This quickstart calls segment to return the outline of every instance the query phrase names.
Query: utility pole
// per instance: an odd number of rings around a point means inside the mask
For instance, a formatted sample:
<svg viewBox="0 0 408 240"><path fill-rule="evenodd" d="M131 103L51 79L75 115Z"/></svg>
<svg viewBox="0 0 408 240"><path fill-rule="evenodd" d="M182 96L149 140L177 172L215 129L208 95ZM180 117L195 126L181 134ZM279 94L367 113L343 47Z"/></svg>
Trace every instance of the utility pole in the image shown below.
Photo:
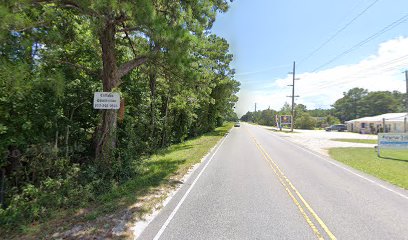
<svg viewBox="0 0 408 240"><path fill-rule="evenodd" d="M292 99L291 113L292 117L291 122L291 132L293 132L294 126L294 122L295 108L295 100L294 102L295 97L299 97L300 96L295 96L295 80L299 80L295 78L295 76L296 64L294 60L293 65L293 71L289 73L293 75L292 82L292 84L287 86L292 86L292 95L287 97L291 97Z"/></svg>
<svg viewBox="0 0 408 240"><path fill-rule="evenodd" d="M406 99L405 97L406 101L406 110L408 114L408 70L405 70L406 85Z"/></svg>
<svg viewBox="0 0 408 240"><path fill-rule="evenodd" d="M407 133L408 129L407 125L408 109L408 70L405 70L406 86L406 93L405 100L406 108L407 116L405 116L404 121L404 132Z"/></svg>
<svg viewBox="0 0 408 240"><path fill-rule="evenodd" d="M257 106L255 101L255 114L257 110Z"/></svg>

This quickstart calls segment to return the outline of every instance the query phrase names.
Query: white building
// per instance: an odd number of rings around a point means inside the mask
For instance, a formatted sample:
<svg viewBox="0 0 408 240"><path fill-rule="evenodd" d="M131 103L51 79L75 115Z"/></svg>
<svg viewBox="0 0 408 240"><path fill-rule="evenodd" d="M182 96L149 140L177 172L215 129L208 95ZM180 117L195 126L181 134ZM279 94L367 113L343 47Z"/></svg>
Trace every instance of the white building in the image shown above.
<svg viewBox="0 0 408 240"><path fill-rule="evenodd" d="M375 134L379 132L383 132L384 127L383 125L385 121L385 132L392 132L399 133L408 132L408 122L407 124L408 117L408 113L388 113L384 114L375 116L361 118L348 121L346 123L348 131L353 132L372 134Z"/></svg>

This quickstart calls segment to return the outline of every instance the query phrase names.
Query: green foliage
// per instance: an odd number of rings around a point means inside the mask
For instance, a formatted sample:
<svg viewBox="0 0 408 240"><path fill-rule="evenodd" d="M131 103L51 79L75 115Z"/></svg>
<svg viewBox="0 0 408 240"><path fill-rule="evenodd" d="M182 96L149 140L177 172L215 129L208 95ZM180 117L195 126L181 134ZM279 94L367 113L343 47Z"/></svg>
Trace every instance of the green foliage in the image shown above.
<svg viewBox="0 0 408 240"><path fill-rule="evenodd" d="M271 109L262 110L257 123L258 123L262 125L270 126L274 126L275 124L275 119L276 111L275 111Z"/></svg>
<svg viewBox="0 0 408 240"><path fill-rule="evenodd" d="M281 116L282 115L291 115L292 113L291 107L286 101L282 107L279 112Z"/></svg>
<svg viewBox="0 0 408 240"><path fill-rule="evenodd" d="M316 120L316 124L315 127L318 128L323 128L327 127L331 125L338 124L340 124L340 120L337 118L331 115L315 116L311 115L313 114L313 110L307 112Z"/></svg>
<svg viewBox="0 0 408 240"><path fill-rule="evenodd" d="M301 104L295 104L295 117L299 117L303 115L303 113L307 112L307 107L305 105Z"/></svg>
<svg viewBox="0 0 408 240"><path fill-rule="evenodd" d="M19 222L42 221L55 210L76 206L93 199L94 195L116 187L131 179L139 178L145 157L165 147L213 130L227 120L237 119L232 109L238 99L235 95L239 89L239 83L234 78L234 70L230 68L232 60L227 41L209 32L217 13L228 10L228 2L223 0L171 2L138 0L114 1L98 0L93 2L74 0L71 5L58 1L9 1L0 3L0 152L1 188L0 202L3 207L0 211L1 224L13 225ZM95 161L95 149L100 139L97 133L104 119L100 111L92 110L93 93L106 88L106 82L101 82L106 63L107 50L102 48L101 39L110 22L115 25L111 34L114 64L119 69L141 56L147 59L142 65L135 66L118 79L113 89L120 93L125 103L124 119L111 125L115 136L111 139L112 157L105 162Z"/></svg>
<svg viewBox="0 0 408 240"><path fill-rule="evenodd" d="M295 128L306 129L310 129L326 127L330 125L339 123L340 121L335 117L330 115L331 110L316 109L312 110L308 110L305 105L301 104L295 104ZM268 108L268 109L260 111L254 112L248 112L241 117L241 121L254 122L262 125L271 126L276 126L276 121L275 116L291 115L291 108L289 104L285 103L279 112Z"/></svg>
<svg viewBox="0 0 408 240"><path fill-rule="evenodd" d="M313 117L325 117L331 115L332 115L332 109L315 109L311 110L308 110L308 113Z"/></svg>
<svg viewBox="0 0 408 240"><path fill-rule="evenodd" d="M53 165L53 171L57 173L52 177L46 177L37 185L28 183L21 187L21 192L13 196L10 201L7 208L0 210L0 224L10 226L14 226L23 223L42 220L50 215L54 211L61 208L66 208L78 206L87 202L94 197L90 188L79 184L79 180L80 168L76 165L72 165L66 160L56 160Z"/></svg>
<svg viewBox="0 0 408 240"><path fill-rule="evenodd" d="M365 114L368 116L378 115L386 113L398 112L400 108L400 104L397 99L393 96L391 92L385 91L378 91L376 92L371 92L362 100L365 104L366 108L365 109Z"/></svg>
<svg viewBox="0 0 408 240"><path fill-rule="evenodd" d="M333 106L334 107L336 116L342 121L344 121L361 117L365 116L363 115L359 115L364 112L365 104L363 101L364 97L367 96L368 92L367 90L360 88L352 88L354 89L350 89L347 93L343 93L344 97L336 101Z"/></svg>
<svg viewBox="0 0 408 240"><path fill-rule="evenodd" d="M301 116L295 119L295 124L296 128L301 129L314 129L316 125L316 120L307 113L303 113Z"/></svg>
<svg viewBox="0 0 408 240"><path fill-rule="evenodd" d="M295 128L309 129L318 128L322 128L349 120L362 117L394 112L405 112L405 94L396 91L392 92L386 91L381 91L369 92L365 89L359 88L354 88L344 93L344 96L335 102L332 109L318 109L308 110L304 104L295 104ZM253 122L264 125L275 126L274 120L272 120L270 111L269 109L255 112L248 112L240 118L242 121ZM285 103L278 113L272 110L273 114L284 115L291 115L291 106L287 103Z"/></svg>
<svg viewBox="0 0 408 240"><path fill-rule="evenodd" d="M252 112L248 111L247 113L242 116L241 116L240 120L246 122L253 122L254 119L253 114L254 116L254 112Z"/></svg>
<svg viewBox="0 0 408 240"><path fill-rule="evenodd" d="M327 115L329 116L326 116L325 122L329 125L340 124L340 120L337 118L331 115Z"/></svg>
<svg viewBox="0 0 408 240"><path fill-rule="evenodd" d="M387 91L383 91L369 92L367 90L360 88L353 88L348 91L343 97L335 102L333 106L334 115L339 118L342 122L350 120L367 116L371 116L395 112L401 112L405 111L404 108L405 101L404 98L405 94L403 94L397 91L391 92Z"/></svg>

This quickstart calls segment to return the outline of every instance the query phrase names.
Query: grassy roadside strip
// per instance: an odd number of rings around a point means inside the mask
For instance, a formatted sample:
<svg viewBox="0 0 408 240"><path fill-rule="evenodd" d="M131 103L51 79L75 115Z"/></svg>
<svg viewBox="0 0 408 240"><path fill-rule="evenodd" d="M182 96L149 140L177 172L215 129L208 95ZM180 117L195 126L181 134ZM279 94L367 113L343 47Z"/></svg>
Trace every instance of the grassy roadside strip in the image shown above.
<svg viewBox="0 0 408 240"><path fill-rule="evenodd" d="M120 185L108 192L98 197L91 205L81 209L66 209L55 215L48 222L32 224L28 226L21 226L21 231L10 233L11 232L4 233L0 228L0 235L7 236L8 239L13 239L82 238L86 239L101 238L115 238L112 234L112 230L125 215L127 222L134 222L143 218L143 216L149 213L166 198L169 192L177 187L183 177L193 165L199 163L202 159L233 126L233 123L228 123L211 132L199 137L188 140L182 143L173 145L151 156L144 161L142 168L143 169L139 176ZM132 236L127 228L127 234L117 237L121 239ZM78 230L71 233L67 234L73 227ZM58 235L51 235L58 232Z"/></svg>
<svg viewBox="0 0 408 240"><path fill-rule="evenodd" d="M372 148L333 148L329 150L330 156L334 159L361 171L384 180L403 188L408 189L408 150L383 150L380 157L378 157L376 151Z"/></svg>
<svg viewBox="0 0 408 240"><path fill-rule="evenodd" d="M333 141L344 142L357 143L372 144L377 144L377 140L375 139L346 139L340 138L337 138L333 139L329 139Z"/></svg>

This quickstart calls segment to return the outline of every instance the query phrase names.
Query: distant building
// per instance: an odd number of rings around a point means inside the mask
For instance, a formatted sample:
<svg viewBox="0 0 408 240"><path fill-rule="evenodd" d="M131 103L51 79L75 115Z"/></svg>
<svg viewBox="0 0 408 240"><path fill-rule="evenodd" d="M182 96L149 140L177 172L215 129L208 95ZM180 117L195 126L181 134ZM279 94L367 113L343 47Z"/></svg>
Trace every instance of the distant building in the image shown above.
<svg viewBox="0 0 408 240"><path fill-rule="evenodd" d="M380 132L386 132L399 133L408 132L408 113L386 113L388 114L376 115L378 116L365 117L348 121L346 123L348 131L366 134L376 134ZM385 129L384 126L384 120L385 122Z"/></svg>

